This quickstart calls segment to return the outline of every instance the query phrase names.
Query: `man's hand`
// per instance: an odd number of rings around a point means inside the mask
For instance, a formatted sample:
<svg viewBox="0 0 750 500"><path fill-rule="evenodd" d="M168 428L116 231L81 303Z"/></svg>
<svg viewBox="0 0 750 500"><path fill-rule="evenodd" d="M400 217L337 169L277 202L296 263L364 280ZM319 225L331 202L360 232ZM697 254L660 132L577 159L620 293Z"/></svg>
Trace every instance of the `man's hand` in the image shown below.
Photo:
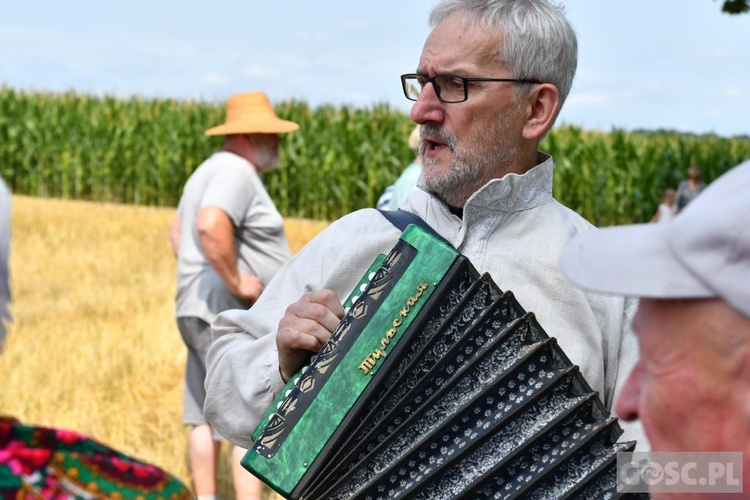
<svg viewBox="0 0 750 500"><path fill-rule="evenodd" d="M280 375L285 382L289 380L295 372L307 359L311 353L316 353L328 339L339 323L344 314L343 307L331 290L322 290L306 293L296 302L289 306L279 324L276 340L278 350Z"/></svg>
<svg viewBox="0 0 750 500"><path fill-rule="evenodd" d="M256 302L264 288L259 278L254 275L244 274L240 274L238 283L236 289L230 289L234 295L242 299L250 301L252 303Z"/></svg>

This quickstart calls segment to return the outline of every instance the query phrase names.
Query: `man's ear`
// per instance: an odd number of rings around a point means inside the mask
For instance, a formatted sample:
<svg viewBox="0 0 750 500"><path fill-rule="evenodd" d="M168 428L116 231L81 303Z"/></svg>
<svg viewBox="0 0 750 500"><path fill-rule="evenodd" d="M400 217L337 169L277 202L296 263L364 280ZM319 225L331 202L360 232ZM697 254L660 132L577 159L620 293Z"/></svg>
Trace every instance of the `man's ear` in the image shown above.
<svg viewBox="0 0 750 500"><path fill-rule="evenodd" d="M530 140L537 139L543 136L546 131L551 127L559 107L559 92L555 85L547 83L535 84L527 97L526 104L526 109L527 115L523 130L523 137Z"/></svg>

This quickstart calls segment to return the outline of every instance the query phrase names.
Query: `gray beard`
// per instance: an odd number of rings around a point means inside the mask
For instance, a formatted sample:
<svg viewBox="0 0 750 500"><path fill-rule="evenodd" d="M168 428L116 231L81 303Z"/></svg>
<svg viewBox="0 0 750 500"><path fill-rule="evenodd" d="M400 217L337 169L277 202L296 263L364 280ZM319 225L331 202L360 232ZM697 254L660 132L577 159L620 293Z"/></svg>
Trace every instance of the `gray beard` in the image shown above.
<svg viewBox="0 0 750 500"><path fill-rule="evenodd" d="M266 146L256 151L256 159L258 163L257 167L260 172L270 172L279 166L279 155L277 149Z"/></svg>
<svg viewBox="0 0 750 500"><path fill-rule="evenodd" d="M492 127L460 148L455 137L432 125L422 125L422 133L439 139L452 149L453 156L448 172L439 177L431 176L430 171L436 166L436 159L422 156L423 179L424 189L452 207L461 208L472 195L488 182L503 175L518 156L519 148L511 143L508 139L510 132L506 123L497 120ZM420 143L420 150L424 149L424 144Z"/></svg>

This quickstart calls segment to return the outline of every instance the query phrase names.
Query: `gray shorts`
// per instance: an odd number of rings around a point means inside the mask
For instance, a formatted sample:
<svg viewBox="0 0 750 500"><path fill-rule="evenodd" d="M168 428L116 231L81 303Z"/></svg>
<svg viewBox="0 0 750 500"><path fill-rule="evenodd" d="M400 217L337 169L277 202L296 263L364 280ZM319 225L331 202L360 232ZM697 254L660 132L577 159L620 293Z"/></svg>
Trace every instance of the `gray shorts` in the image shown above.
<svg viewBox="0 0 750 500"><path fill-rule="evenodd" d="M206 396L204 385L206 374L206 355L212 341L212 335L210 325L201 319L194 317L177 317L177 323L180 333L188 351L185 375L183 406L183 424L188 425L203 425L207 424L203 414L203 408Z"/></svg>

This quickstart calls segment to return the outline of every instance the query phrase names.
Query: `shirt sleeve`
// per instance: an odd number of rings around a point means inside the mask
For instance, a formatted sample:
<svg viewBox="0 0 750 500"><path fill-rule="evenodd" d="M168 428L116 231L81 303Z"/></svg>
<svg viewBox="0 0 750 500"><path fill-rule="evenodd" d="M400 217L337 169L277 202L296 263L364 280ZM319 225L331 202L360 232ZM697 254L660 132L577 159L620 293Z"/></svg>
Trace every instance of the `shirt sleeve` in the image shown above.
<svg viewBox="0 0 750 500"><path fill-rule="evenodd" d="M247 165L237 166L229 163L224 169L221 175L213 175L205 188L201 201L201 207L210 206L216 206L225 212L231 219L235 227L241 226L243 220L253 200L256 190L251 176L258 175Z"/></svg>
<svg viewBox="0 0 750 500"><path fill-rule="evenodd" d="M297 300L307 291L320 287L320 252L317 244L309 245L276 274L255 304L248 310L228 310L218 315L212 324L213 342L207 354L206 397L204 405L204 417L221 436L233 443L246 448L252 445L251 434L284 385L279 373L278 356L276 345L276 334L278 323L283 316L287 306Z"/></svg>
<svg viewBox="0 0 750 500"><path fill-rule="evenodd" d="M284 384L279 374L275 335L266 334L254 339L249 332L240 329L238 325L245 310L230 310L218 317L212 325L214 332L214 341L207 357L208 374L205 381L207 396L204 406L204 414L207 420L220 435L231 442L245 448L250 448L253 443L251 435L266 410L272 403L275 395L280 392Z"/></svg>

